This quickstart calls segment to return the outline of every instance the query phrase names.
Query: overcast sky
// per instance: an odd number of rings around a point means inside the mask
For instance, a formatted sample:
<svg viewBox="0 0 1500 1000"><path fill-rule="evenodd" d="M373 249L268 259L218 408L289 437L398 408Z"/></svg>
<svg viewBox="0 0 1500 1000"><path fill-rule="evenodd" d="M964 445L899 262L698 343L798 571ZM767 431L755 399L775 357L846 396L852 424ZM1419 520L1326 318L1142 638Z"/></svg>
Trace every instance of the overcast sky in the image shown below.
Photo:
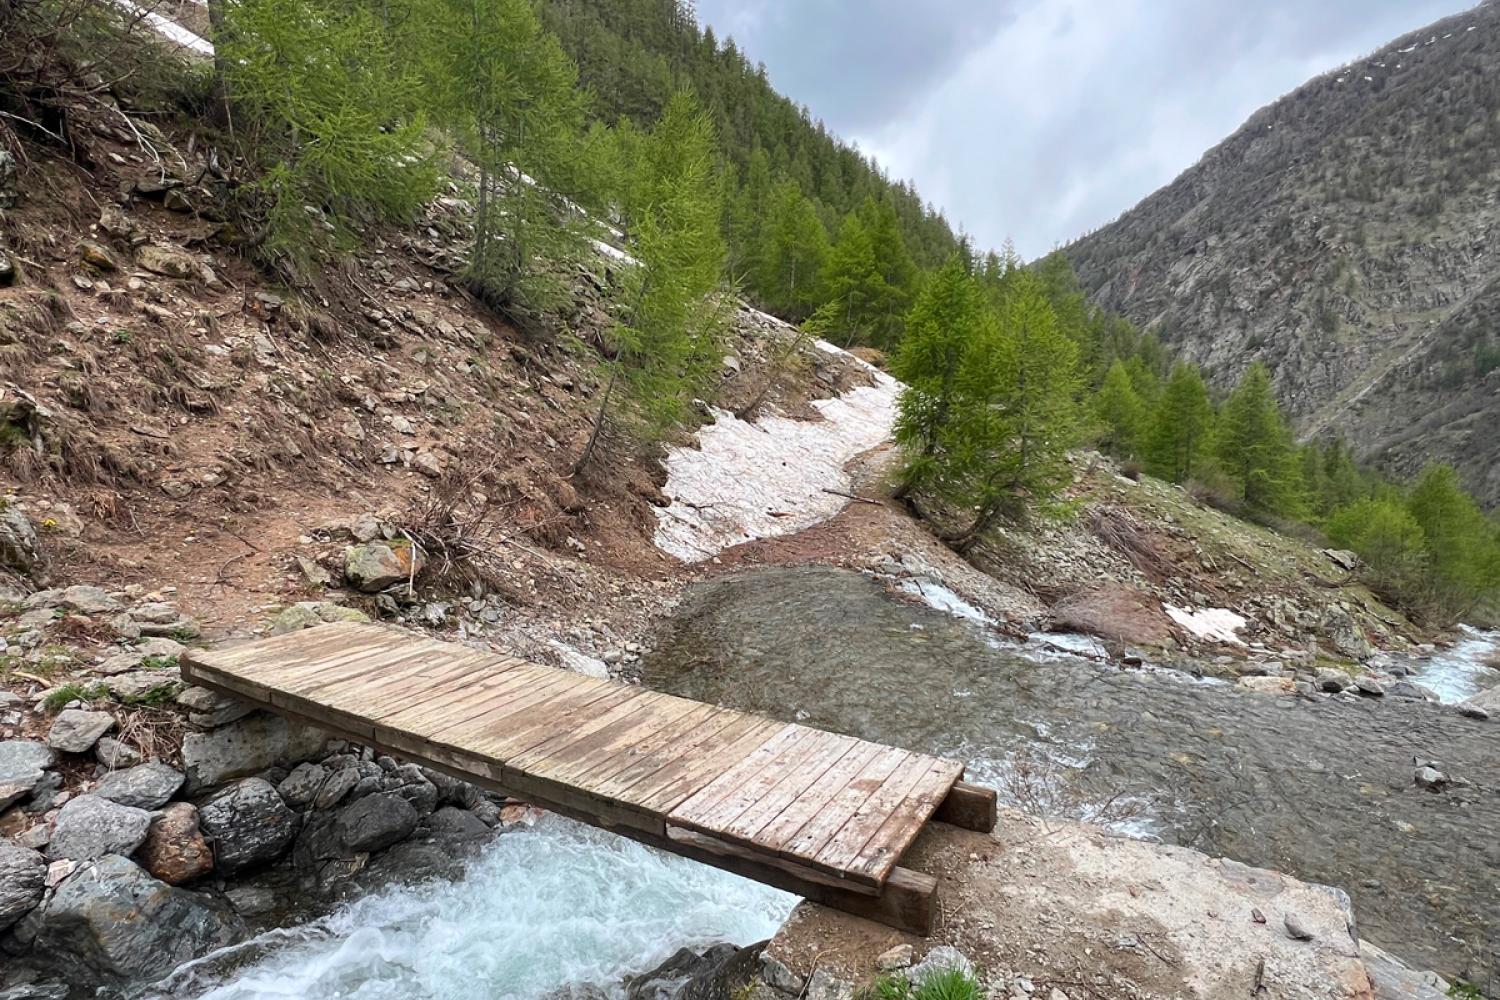
<svg viewBox="0 0 1500 1000"><path fill-rule="evenodd" d="M1108 221L1180 173L1257 109L1311 78L1442 17L1474 5L1468 0L818 0L697 0L700 20L735 38L752 61L764 61L775 86L882 163L893 176L909 178L982 248L997 247L1009 236L1028 259Z"/></svg>

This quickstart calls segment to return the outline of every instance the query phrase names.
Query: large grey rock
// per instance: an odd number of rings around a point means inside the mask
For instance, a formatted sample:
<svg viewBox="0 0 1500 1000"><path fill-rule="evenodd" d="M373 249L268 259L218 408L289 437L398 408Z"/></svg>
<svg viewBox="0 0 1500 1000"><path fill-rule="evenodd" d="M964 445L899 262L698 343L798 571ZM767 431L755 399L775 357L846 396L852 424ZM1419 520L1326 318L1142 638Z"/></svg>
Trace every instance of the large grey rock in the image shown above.
<svg viewBox="0 0 1500 1000"><path fill-rule="evenodd" d="M145 270L164 276L178 278L189 278L199 273L199 262L190 254L177 247L149 244L137 249L137 263Z"/></svg>
<svg viewBox="0 0 1500 1000"><path fill-rule="evenodd" d="M373 542L345 547L345 578L351 585L364 592L376 592L398 583L405 582L422 571L423 560L419 551L412 545Z"/></svg>
<svg viewBox="0 0 1500 1000"><path fill-rule="evenodd" d="M1477 717L1500 717L1500 685L1473 696L1465 701L1461 706ZM1478 715L1483 712L1483 716Z"/></svg>
<svg viewBox="0 0 1500 1000"><path fill-rule="evenodd" d="M41 854L0 839L0 931L9 927L41 901L45 888L46 863Z"/></svg>
<svg viewBox="0 0 1500 1000"><path fill-rule="evenodd" d="M79 753L90 751L102 736L114 727L115 719L110 713L76 709L65 709L55 718L48 735L48 746L64 752Z"/></svg>
<svg viewBox="0 0 1500 1000"><path fill-rule="evenodd" d="M930 978L950 972L957 971L969 976L975 975L972 962L963 953L949 945L940 945L929 950L921 961L908 969L906 974L909 981L915 985L922 986Z"/></svg>
<svg viewBox="0 0 1500 1000"><path fill-rule="evenodd" d="M150 814L145 810L113 802L95 795L83 795L68 801L61 809L55 821L52 836L46 848L48 860L68 859L75 861L93 860L109 854L129 855L145 840L150 822Z"/></svg>
<svg viewBox="0 0 1500 1000"><path fill-rule="evenodd" d="M257 712L210 732L188 733L183 739L182 760L186 776L186 793L190 795L240 777L258 773L274 766L291 766L316 755L326 743L326 734L311 728L291 725L280 717L263 712Z"/></svg>
<svg viewBox="0 0 1500 1000"><path fill-rule="evenodd" d="M415 828L419 818L415 809L402 797L393 793L381 793L364 797L345 807L339 814L335 823L335 833L347 850L354 852L373 852L386 848L410 835Z"/></svg>
<svg viewBox="0 0 1500 1000"><path fill-rule="evenodd" d="M427 827L433 834L446 837L475 838L488 838L491 834L490 828L469 810L451 806L445 806L436 810L427 820Z"/></svg>
<svg viewBox="0 0 1500 1000"><path fill-rule="evenodd" d="M176 659L186 648L183 644L170 638L157 637L146 639L121 652L108 657L94 668L97 672L109 675L119 674L140 667L148 660L158 664Z"/></svg>
<svg viewBox="0 0 1500 1000"><path fill-rule="evenodd" d="M73 585L62 590L51 605L88 615L113 613L122 609L122 603L100 587L89 585Z"/></svg>
<svg viewBox="0 0 1500 1000"><path fill-rule="evenodd" d="M101 779L93 794L120 804L148 810L158 809L171 799L184 782L184 774L161 762L150 762L127 769L112 772Z"/></svg>
<svg viewBox="0 0 1500 1000"><path fill-rule="evenodd" d="M0 812L29 795L43 780L46 768L52 767L56 760L56 752L43 744L31 741L13 740L0 742Z"/></svg>
<svg viewBox="0 0 1500 1000"><path fill-rule="evenodd" d="M643 974L626 978L624 983L627 1000L729 1000L743 995L756 976L764 944L743 948L727 943L712 946L700 954L688 948L680 949L657 967Z"/></svg>
<svg viewBox="0 0 1500 1000"><path fill-rule="evenodd" d="M289 848L297 831L296 817L270 783L260 778L248 778L222 791L201 806L199 813L199 826L213 841L216 869L225 876L232 876L242 871L273 861Z"/></svg>
<svg viewBox="0 0 1500 1000"><path fill-rule="evenodd" d="M121 855L111 855L84 866L58 886L43 915L35 949L61 961L123 984L155 980L187 961L235 942L244 934L244 926L230 910L213 905L206 897L166 885Z"/></svg>
<svg viewBox="0 0 1500 1000"><path fill-rule="evenodd" d="M10 569L24 576L29 576L42 560L41 543L31 523L19 507L0 498L0 568Z"/></svg>

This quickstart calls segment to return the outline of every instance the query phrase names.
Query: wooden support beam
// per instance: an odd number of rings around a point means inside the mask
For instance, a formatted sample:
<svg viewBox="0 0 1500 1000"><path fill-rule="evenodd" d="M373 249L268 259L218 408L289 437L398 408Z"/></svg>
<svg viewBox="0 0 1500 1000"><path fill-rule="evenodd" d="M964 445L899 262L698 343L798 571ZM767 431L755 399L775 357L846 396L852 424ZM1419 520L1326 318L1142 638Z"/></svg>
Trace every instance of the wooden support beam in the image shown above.
<svg viewBox="0 0 1500 1000"><path fill-rule="evenodd" d="M960 780L954 783L946 796L933 814L933 819L965 829L988 833L993 830L997 822L997 795L996 790Z"/></svg>

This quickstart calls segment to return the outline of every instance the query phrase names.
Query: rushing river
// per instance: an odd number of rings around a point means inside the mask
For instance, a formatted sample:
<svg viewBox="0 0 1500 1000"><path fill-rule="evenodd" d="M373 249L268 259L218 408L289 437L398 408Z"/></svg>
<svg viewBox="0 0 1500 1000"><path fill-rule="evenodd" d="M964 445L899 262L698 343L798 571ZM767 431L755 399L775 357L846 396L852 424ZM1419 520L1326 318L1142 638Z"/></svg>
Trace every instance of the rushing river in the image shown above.
<svg viewBox="0 0 1500 1000"><path fill-rule="evenodd" d="M765 570L700 585L665 643L649 660L646 682L655 688L973 762L970 773L1028 808L1079 816L1346 889L1355 900L1361 934L1413 962L1481 982L1500 973L1500 723L1471 720L1446 707L1421 703L1257 695L1167 671L1124 671L1062 656L1041 664L1033 654L992 641L970 622L892 599L872 579L838 569ZM1440 761L1447 774L1473 784L1434 794L1413 785L1413 760Z"/></svg>
<svg viewBox="0 0 1500 1000"><path fill-rule="evenodd" d="M1081 817L1343 887L1354 897L1363 935L1416 963L1481 981L1500 970L1500 724L1475 722L1435 705L1254 696L1172 671L1123 672L1074 657L998 644L976 623L893 599L871 579L838 569L762 570L698 586L647 666L646 682L660 689L971 761L971 776L1031 810ZM182 969L148 997L229 1000L540 1000L584 983L618 995L621 977L652 968L678 947L730 941L744 945L771 935L796 901L785 894L552 817L529 830L500 834L460 878L385 889L308 925L277 931ZM1426 666L1422 679L1456 698L1480 673L1493 639L1475 633L1468 644ZM1434 760L1474 786L1429 794L1412 784L1413 757Z"/></svg>
<svg viewBox="0 0 1500 1000"><path fill-rule="evenodd" d="M591 986L609 996L620 995L622 977L652 969L677 949L729 941L743 945L770 937L796 904L794 897L560 818L547 817L534 827L500 834L458 879L392 886L310 924L272 932L182 968L141 1000L200 998L232 1000L540 1000L572 987Z"/></svg>

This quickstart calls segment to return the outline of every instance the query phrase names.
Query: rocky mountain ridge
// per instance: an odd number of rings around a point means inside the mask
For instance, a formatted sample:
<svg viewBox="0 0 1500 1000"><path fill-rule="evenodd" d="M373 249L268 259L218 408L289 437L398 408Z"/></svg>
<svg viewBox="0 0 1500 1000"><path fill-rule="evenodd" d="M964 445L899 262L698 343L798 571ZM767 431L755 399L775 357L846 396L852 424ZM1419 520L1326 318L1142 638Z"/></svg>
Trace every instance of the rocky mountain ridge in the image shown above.
<svg viewBox="0 0 1500 1000"><path fill-rule="evenodd" d="M1398 39L1369 56L1313 80L1260 111L1182 175L1110 224L1064 248L1093 300L1159 332L1174 354L1199 363L1214 384L1227 386L1256 359L1271 367L1279 395L1305 438L1343 436L1366 458L1399 477L1410 476L1429 460L1458 465L1469 487L1489 505L1500 500L1500 441L1487 431L1500 417L1500 157L1500 6L1489 2Z"/></svg>

